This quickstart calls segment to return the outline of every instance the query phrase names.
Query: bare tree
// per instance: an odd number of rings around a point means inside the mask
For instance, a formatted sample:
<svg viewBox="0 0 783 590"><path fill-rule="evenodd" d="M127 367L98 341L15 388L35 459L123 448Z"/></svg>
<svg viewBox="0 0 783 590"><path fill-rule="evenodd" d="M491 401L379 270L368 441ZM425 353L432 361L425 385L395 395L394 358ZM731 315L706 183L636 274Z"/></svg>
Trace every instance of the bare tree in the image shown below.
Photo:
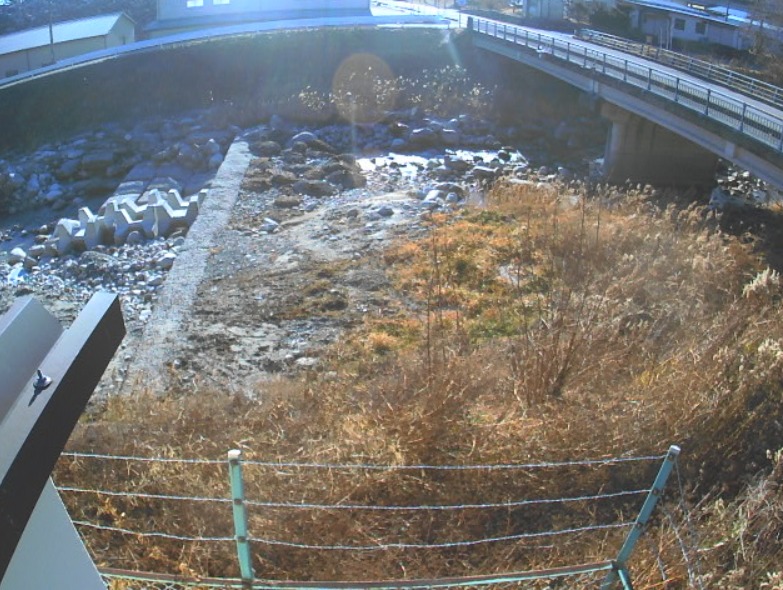
<svg viewBox="0 0 783 590"><path fill-rule="evenodd" d="M751 53L755 55L765 74L775 83L783 83L783 64L781 58L783 54L783 0L756 0L751 8L750 15L749 31L752 42Z"/></svg>

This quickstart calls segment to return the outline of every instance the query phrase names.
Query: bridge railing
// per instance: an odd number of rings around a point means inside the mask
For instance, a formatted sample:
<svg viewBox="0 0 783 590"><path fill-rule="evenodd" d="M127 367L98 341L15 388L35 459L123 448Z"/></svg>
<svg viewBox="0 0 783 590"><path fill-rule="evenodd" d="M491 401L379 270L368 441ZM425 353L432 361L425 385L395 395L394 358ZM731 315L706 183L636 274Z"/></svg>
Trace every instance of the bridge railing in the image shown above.
<svg viewBox="0 0 783 590"><path fill-rule="evenodd" d="M644 57L689 73L704 79L727 87L744 94L778 107L783 107L783 89L774 85L716 64L662 48L633 41L591 29L579 29L575 36L580 39Z"/></svg>
<svg viewBox="0 0 783 590"><path fill-rule="evenodd" d="M636 61L632 56L625 58L585 46L583 43L573 43L538 31L473 16L470 26L473 31L537 53L539 58L561 60L592 73L617 80L680 105L698 115L726 126L778 152L783 152L783 116L779 116L743 100L739 100L710 86L674 75Z"/></svg>

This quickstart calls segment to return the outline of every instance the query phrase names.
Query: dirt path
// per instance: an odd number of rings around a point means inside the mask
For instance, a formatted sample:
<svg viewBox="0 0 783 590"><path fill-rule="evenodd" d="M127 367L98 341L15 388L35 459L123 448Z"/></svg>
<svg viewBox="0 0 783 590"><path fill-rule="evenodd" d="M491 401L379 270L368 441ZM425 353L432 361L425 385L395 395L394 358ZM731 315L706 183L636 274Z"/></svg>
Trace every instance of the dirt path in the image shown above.
<svg viewBox="0 0 783 590"><path fill-rule="evenodd" d="M206 201L206 209L191 229L186 244L166 282L147 327L125 358L134 360L121 389L125 394L147 387L160 392L172 385L186 386L196 381L251 394L256 385L277 375L316 368L323 349L336 341L344 330L361 322L366 315L391 313L398 303L391 296L380 255L395 239L423 234L427 212L417 197L409 193L410 182L400 178L394 183L382 172L368 174L368 186L309 201L292 208L278 190L255 191L239 187L251 157L243 141L233 145ZM263 223L271 217L280 224L274 232L266 231Z"/></svg>

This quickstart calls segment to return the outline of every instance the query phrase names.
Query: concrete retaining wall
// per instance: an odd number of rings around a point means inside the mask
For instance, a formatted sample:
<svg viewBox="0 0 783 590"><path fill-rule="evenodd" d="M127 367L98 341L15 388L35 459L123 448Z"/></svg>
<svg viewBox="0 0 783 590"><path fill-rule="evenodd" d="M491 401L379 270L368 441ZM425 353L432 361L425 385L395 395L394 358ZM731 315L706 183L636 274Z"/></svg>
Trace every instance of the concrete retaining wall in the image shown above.
<svg viewBox="0 0 783 590"><path fill-rule="evenodd" d="M444 42L444 31L428 29L386 29L355 28L278 32L198 42L167 48L153 53L133 54L100 63L68 70L0 90L0 151L16 148L27 149L74 134L80 130L119 120L137 120L144 117L177 113L190 109L223 106L240 125L254 123L258 116L283 110L302 89L329 90L335 73L345 58L355 53L372 53L384 60L396 75L412 75L424 69L453 65L461 59L453 44Z"/></svg>

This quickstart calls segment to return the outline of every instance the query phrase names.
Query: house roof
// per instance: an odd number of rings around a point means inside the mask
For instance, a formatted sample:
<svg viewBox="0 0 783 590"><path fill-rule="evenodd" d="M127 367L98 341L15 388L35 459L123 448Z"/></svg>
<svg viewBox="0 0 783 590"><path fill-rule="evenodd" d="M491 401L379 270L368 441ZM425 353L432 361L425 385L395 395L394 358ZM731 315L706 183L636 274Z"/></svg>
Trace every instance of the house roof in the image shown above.
<svg viewBox="0 0 783 590"><path fill-rule="evenodd" d="M53 23L52 28L54 42L58 43L106 35L114 28L119 20L123 18L133 21L123 13L117 13L57 23ZM49 26L44 26L14 33L0 37L0 55L42 47L49 45L50 41Z"/></svg>

